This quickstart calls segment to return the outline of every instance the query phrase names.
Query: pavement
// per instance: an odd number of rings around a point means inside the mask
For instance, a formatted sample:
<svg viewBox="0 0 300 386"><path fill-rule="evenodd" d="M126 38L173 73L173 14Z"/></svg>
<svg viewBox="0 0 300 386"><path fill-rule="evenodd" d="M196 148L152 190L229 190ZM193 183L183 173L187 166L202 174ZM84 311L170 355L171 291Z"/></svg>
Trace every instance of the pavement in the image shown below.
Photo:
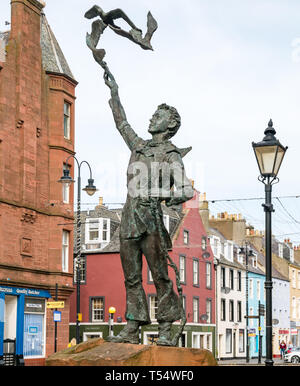
<svg viewBox="0 0 300 386"><path fill-rule="evenodd" d="M266 366L265 363L265 358L261 358L261 363L258 363L258 358L254 358L250 359L248 363L247 363L245 358L236 358L234 359L228 359L218 360L218 365L221 366ZM273 366L299 366L300 364L293 364L284 362L284 360L280 358L273 358L274 364L273 362Z"/></svg>

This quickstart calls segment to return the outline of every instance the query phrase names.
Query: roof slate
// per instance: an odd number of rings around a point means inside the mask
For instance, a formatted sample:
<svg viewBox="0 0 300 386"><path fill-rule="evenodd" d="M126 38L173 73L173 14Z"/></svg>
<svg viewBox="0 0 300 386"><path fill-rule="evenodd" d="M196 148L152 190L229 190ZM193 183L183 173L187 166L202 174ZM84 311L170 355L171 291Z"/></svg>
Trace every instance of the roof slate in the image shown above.
<svg viewBox="0 0 300 386"><path fill-rule="evenodd" d="M43 67L45 71L62 74L66 75L74 80L75 79L66 60L62 51L52 31L50 26L44 13L41 13L41 37L42 59Z"/></svg>
<svg viewBox="0 0 300 386"><path fill-rule="evenodd" d="M41 34L40 41L42 53L42 62L44 70L48 72L65 75L71 79L76 81L72 73L63 53L51 28L44 13L41 13ZM5 48L8 43L10 31L0 32L0 61L5 61Z"/></svg>

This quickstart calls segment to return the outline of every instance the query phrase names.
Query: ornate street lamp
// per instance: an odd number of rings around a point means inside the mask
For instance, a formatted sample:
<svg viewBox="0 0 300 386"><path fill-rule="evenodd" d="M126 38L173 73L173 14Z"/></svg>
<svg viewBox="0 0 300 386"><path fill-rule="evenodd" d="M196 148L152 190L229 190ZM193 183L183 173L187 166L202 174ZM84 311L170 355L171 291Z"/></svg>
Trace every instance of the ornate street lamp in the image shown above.
<svg viewBox="0 0 300 386"><path fill-rule="evenodd" d="M85 163L88 165L90 173L90 177L88 180L88 185L83 189L88 195L92 196L97 190L94 185L94 181L92 178L92 173L90 165L87 161L82 161L80 164L75 156L71 155L66 160L65 164L67 165L69 158L74 158L76 162L78 167L77 189L77 215L76 230L77 228L76 237L76 256L74 260L74 266L76 270L76 344L80 343L80 323L81 319L80 308L80 302L81 264L81 178L80 173L82 164ZM63 170L63 175L58 182L69 185L76 181L71 178L68 168Z"/></svg>
<svg viewBox="0 0 300 386"><path fill-rule="evenodd" d="M264 207L265 215L265 239L266 271L265 289L266 293L266 355L265 366L273 366L272 341L272 241L271 218L271 213L274 212L272 201L272 185L279 182L277 175L286 151L287 147L282 146L275 136L276 132L273 126L272 120L270 120L267 128L264 132L265 136L261 142L256 143L252 142L252 144L260 172L260 176L258 178L265 186L265 203L261 205Z"/></svg>

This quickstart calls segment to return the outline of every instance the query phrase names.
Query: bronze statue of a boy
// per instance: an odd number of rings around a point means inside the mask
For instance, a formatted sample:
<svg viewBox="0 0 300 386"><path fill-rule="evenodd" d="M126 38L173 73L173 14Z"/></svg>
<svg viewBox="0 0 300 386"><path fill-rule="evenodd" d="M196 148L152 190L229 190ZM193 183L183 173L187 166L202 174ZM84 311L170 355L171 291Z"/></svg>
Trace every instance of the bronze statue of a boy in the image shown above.
<svg viewBox="0 0 300 386"><path fill-rule="evenodd" d="M105 84L110 88L111 98L109 102L117 128L131 152L127 175L128 194L122 214L120 229L120 255L125 278L126 298L126 316L127 324L118 336L111 336L106 339L113 342L120 342L139 343L139 326L151 323L148 309L146 296L142 284L142 255L144 254L152 274L153 280L157 293L157 316L159 335L157 345L173 345L171 338L171 326L173 322L181 318L181 310L178 296L173 289L173 284L168 275L168 266L165 251L172 247L170 236L164 225L161 204L164 200L167 206L178 205L193 197L193 188L185 173L182 158L191 148L179 149L171 143L169 139L176 134L181 124L180 116L175 108L164 104L159 105L151 119L148 132L152 134L152 139L144 140L138 136L128 123L118 93L118 86L105 63L103 62Z"/></svg>

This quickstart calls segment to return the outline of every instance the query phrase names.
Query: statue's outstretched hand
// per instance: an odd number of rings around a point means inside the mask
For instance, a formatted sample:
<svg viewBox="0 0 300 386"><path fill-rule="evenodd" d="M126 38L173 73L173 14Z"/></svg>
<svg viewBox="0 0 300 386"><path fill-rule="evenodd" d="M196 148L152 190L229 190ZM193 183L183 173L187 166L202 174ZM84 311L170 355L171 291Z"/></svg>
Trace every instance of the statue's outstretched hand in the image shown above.
<svg viewBox="0 0 300 386"><path fill-rule="evenodd" d="M118 90L118 86L116 82L115 81L114 77L109 70L105 62L103 62L104 74L104 81L107 86L112 90L110 91L116 91Z"/></svg>

